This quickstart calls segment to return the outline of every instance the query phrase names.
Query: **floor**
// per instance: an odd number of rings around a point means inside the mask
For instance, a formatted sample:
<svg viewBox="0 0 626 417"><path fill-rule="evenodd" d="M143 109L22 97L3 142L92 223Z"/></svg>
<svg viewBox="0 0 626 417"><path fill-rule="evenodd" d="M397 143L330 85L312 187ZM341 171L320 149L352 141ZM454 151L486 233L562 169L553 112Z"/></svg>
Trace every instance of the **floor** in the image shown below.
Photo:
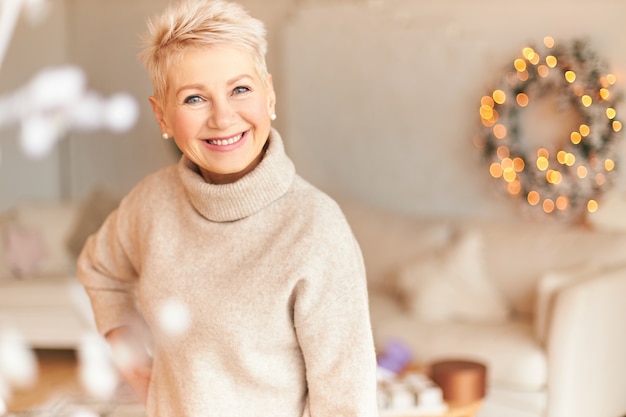
<svg viewBox="0 0 626 417"><path fill-rule="evenodd" d="M14 391L11 399L7 404L9 412L16 412L29 410L50 401L57 396L66 393L81 393L83 391L80 385L78 374L78 364L75 352L71 350L37 350L36 353L38 359L39 369L39 377L35 386L25 389Z"/></svg>
<svg viewBox="0 0 626 417"><path fill-rule="evenodd" d="M89 394L81 385L79 373L79 363L75 351L69 350L35 350L38 362L38 376L37 383L32 387L14 392L10 401L6 406L8 416L48 417L53 416L78 416L137 417L145 417L145 407L138 402L129 387L123 383L118 385L111 397L104 399L95 397ZM5 414L0 409L0 417Z"/></svg>

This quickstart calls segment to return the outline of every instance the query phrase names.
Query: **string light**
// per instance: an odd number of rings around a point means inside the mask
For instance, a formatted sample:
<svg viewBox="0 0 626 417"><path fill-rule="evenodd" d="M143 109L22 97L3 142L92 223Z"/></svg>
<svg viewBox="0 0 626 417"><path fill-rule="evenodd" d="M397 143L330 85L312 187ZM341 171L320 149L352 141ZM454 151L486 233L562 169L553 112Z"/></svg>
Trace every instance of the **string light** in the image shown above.
<svg viewBox="0 0 626 417"><path fill-rule="evenodd" d="M489 161L489 172L492 177L502 182L507 193L512 196L525 198L529 206L538 208L542 213L563 218L578 218L581 211L593 212L598 209L598 196L608 186L612 184L618 165L617 147L613 145L623 128L616 109L621 96L612 91L617 81L617 76L606 71L602 63L589 48L585 42L574 40L569 44L557 45L552 37L546 36L543 40L544 51L532 46L522 47L520 56L513 59L511 67L505 73L500 84L489 93L482 97L479 114L483 129L474 139L475 145L482 149ZM520 116L522 110L541 98L544 91L554 91L559 100L577 113L584 122L562 139L557 138L549 147L543 146L533 151L528 144L521 143L522 131Z"/></svg>

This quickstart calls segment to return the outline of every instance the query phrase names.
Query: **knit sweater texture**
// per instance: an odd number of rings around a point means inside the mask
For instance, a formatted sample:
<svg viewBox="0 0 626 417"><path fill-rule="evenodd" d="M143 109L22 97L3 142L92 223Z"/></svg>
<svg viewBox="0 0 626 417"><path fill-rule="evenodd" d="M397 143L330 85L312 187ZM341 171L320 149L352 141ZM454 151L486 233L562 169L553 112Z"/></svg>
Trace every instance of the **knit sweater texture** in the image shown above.
<svg viewBox="0 0 626 417"><path fill-rule="evenodd" d="M233 184L217 185L204 182L195 165L183 156L179 163L147 176L122 201L97 233L89 238L78 261L78 278L88 291L99 332L105 334L116 327L145 323L153 339L153 368L147 407L149 417L313 417L376 416L376 361L370 323L365 272L360 250L343 214L334 201L297 175L278 133L272 129L265 157L255 169ZM173 333L161 319L171 305L183 306L190 318L187 330Z"/></svg>

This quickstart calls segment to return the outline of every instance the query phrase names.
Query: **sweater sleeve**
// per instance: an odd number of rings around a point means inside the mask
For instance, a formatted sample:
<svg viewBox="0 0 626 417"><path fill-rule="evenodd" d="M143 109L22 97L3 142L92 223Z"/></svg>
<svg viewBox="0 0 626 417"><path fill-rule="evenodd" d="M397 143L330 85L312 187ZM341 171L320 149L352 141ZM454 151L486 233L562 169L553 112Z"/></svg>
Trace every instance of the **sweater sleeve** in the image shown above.
<svg viewBox="0 0 626 417"><path fill-rule="evenodd" d="M365 273L360 249L350 233L347 238L327 242L331 249L325 259L317 259L316 275L299 282L294 310L294 321L299 343L304 356L308 389L308 402L309 412L312 417L332 416L361 417L378 415L376 395L376 359L370 321Z"/></svg>
<svg viewBox="0 0 626 417"><path fill-rule="evenodd" d="M98 232L89 237L78 259L77 266L78 279L85 288L90 299L98 331L103 335L118 327L127 325L131 326L141 322L137 307L136 298L137 269L133 263L128 245L129 237L132 232L128 226L128 222L123 222L124 201L119 208L110 215Z"/></svg>

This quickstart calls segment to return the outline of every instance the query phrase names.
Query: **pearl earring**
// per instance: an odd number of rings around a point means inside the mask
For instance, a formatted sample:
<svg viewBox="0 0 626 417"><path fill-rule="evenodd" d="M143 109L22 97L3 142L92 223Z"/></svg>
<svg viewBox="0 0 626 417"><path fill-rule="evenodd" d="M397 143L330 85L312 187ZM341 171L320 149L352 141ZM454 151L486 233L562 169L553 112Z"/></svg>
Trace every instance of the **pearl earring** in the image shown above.
<svg viewBox="0 0 626 417"><path fill-rule="evenodd" d="M274 112L273 114L270 115L270 120L272 121L276 120L277 116Z"/></svg>
<svg viewBox="0 0 626 417"><path fill-rule="evenodd" d="M165 140L168 140L169 139L169 135L167 133L163 132L162 134L162 138Z"/></svg>

